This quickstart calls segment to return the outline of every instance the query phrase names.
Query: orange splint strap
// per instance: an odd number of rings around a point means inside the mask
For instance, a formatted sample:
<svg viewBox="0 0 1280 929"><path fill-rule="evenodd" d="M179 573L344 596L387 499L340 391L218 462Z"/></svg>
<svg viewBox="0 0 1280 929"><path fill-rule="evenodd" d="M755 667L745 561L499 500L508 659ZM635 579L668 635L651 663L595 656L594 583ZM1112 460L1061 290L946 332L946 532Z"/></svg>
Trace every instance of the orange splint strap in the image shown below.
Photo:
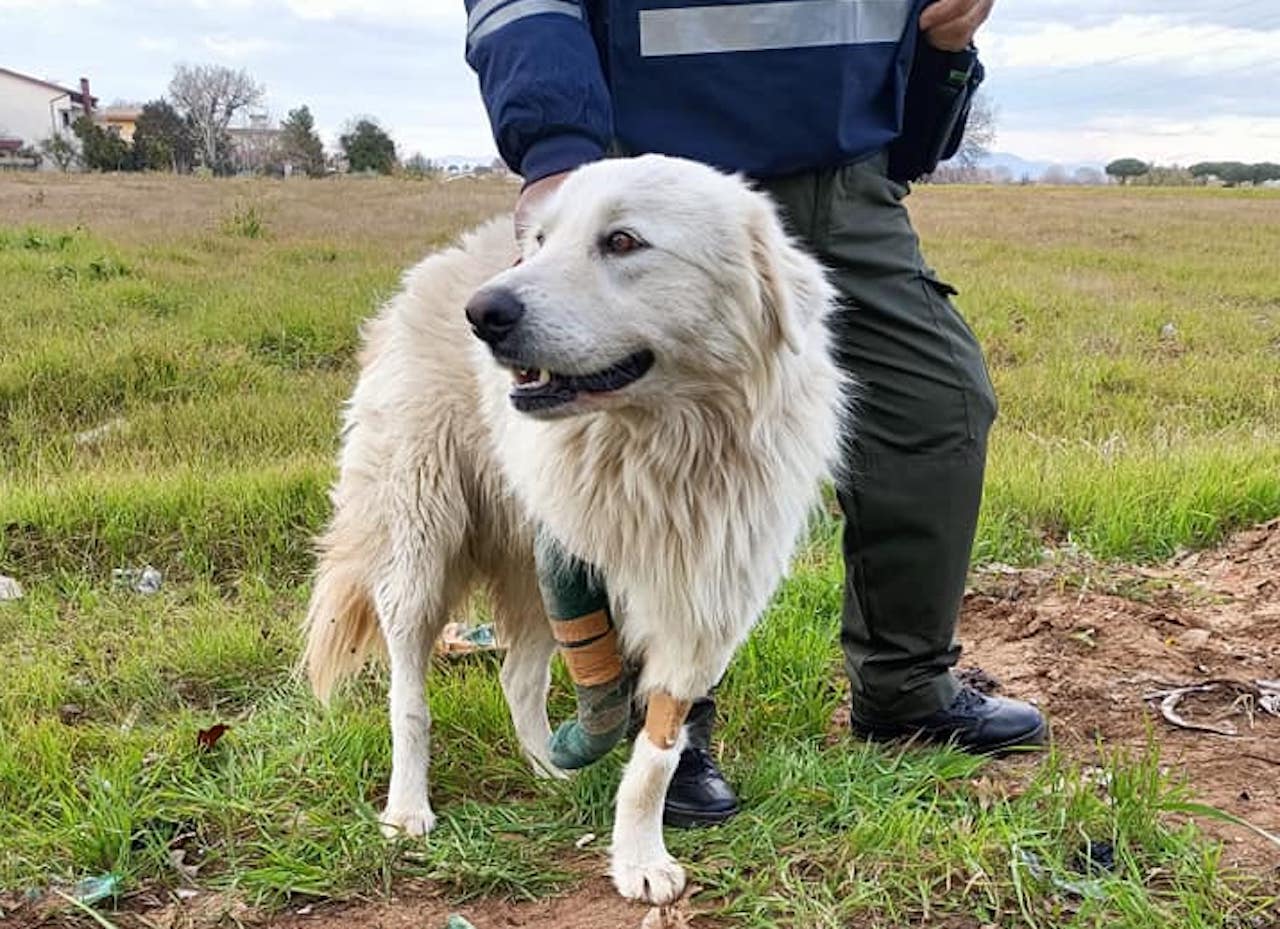
<svg viewBox="0 0 1280 929"><path fill-rule="evenodd" d="M572 619L552 619L553 635L559 644L570 648L585 644L613 629L609 615L604 609Z"/></svg>
<svg viewBox="0 0 1280 929"><path fill-rule="evenodd" d="M607 611L602 610L569 620L552 620L551 624L554 637L560 645L560 653L573 681L582 686L595 686L616 681L623 673L622 659L619 653L617 635Z"/></svg>
<svg viewBox="0 0 1280 929"><path fill-rule="evenodd" d="M691 702L678 700L663 692L655 692L649 695L645 725L645 731L651 743L660 749L668 750L674 747L691 706Z"/></svg>

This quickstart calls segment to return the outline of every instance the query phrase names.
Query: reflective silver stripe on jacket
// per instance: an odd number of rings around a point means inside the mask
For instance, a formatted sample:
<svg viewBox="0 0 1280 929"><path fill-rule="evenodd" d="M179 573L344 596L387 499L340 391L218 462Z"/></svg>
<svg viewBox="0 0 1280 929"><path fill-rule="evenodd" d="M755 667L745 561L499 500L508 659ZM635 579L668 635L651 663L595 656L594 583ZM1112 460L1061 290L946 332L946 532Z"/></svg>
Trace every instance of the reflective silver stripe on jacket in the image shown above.
<svg viewBox="0 0 1280 929"><path fill-rule="evenodd" d="M773 49L896 42L902 38L913 4L908 0L788 0L784 2L736 3L712 6L641 10L640 15L641 56L648 57L768 50Z"/></svg>
<svg viewBox="0 0 1280 929"><path fill-rule="evenodd" d="M467 44L471 46L493 32L521 19L540 14L558 14L581 20L583 16L579 4L573 0L520 0L501 7L503 0L482 0L469 12Z"/></svg>

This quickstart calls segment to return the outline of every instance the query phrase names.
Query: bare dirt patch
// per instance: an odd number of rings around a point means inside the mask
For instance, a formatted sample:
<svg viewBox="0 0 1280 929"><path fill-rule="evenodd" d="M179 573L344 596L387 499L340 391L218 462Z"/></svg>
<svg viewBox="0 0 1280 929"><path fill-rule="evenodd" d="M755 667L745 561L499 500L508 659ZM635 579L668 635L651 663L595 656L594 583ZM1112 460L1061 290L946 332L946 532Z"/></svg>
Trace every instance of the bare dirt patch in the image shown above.
<svg viewBox="0 0 1280 929"><path fill-rule="evenodd" d="M159 899L133 899L131 909L110 915L117 929L341 929L479 929L724 929L731 924L700 914L695 891L670 907L659 908L622 901L606 878L594 876L568 894L544 900L516 902L486 898L455 905L439 898L431 886L406 881L386 900L297 906L273 915L257 912L229 895L209 894L186 901L163 903ZM17 929L91 929L97 922L65 910L48 916L14 923ZM929 922L930 929L988 929L972 919L958 917ZM456 915L466 922L450 921Z"/></svg>
<svg viewBox="0 0 1280 929"><path fill-rule="evenodd" d="M723 924L699 915L696 901L686 897L670 907L657 908L623 901L606 878L595 875L567 894L536 901L517 901L483 898L462 904L442 899L439 888L415 881L399 882L394 893L382 900L294 904L283 912L258 911L233 895L209 892L183 899L145 892L131 896L120 911L111 914L112 925L121 929L281 929L461 929L470 925L471 929L717 929ZM64 906L37 911L19 910L1 923L16 929L63 927L79 929L96 925L88 916Z"/></svg>
<svg viewBox="0 0 1280 929"><path fill-rule="evenodd" d="M606 927L657 929L702 929L710 924L701 921L693 922L686 902L661 911L622 900L604 878L592 880L569 895L535 902L514 902L486 899L459 906L424 898L392 899L386 902L354 907L337 907L305 917L290 916L272 923L274 929L335 929L356 925L372 929L445 929L450 914L458 914L478 929L602 929Z"/></svg>
<svg viewBox="0 0 1280 929"><path fill-rule="evenodd" d="M1258 682L1280 680L1280 519L1238 534L1218 549L1180 556L1156 568L1102 566L1083 558L1066 556L1048 567L1018 570L996 566L980 572L967 596L960 628L967 658L997 680L1002 692L1037 701L1049 714L1056 742L1077 756L1093 755L1097 746L1142 748L1151 736L1160 744L1164 765L1184 775L1199 799L1277 835L1280 831L1280 720L1248 693ZM1280 866L1280 848L1243 827L1203 822L1205 828L1227 841L1226 860L1251 871L1275 873ZM1212 680L1225 682L1212 692L1188 695L1175 710L1193 724L1236 729L1235 737L1176 727L1163 717L1151 693Z"/></svg>

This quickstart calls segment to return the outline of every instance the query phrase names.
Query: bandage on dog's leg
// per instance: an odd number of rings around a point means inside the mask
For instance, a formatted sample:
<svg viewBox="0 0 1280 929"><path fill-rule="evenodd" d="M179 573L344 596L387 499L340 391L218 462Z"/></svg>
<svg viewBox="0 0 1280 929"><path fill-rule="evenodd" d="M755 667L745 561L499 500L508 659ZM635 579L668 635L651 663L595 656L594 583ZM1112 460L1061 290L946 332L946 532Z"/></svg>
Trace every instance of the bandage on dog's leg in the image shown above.
<svg viewBox="0 0 1280 929"><path fill-rule="evenodd" d="M542 595L561 654L575 686L578 704L577 720L563 723L552 737L549 747L551 761L562 769L582 768L604 756L624 736L631 711L632 680L625 672L618 649L617 634L609 611L607 589L586 564L568 555L545 533L540 534L536 545L538 577Z"/></svg>
<svg viewBox="0 0 1280 929"><path fill-rule="evenodd" d="M682 728L691 706L691 702L686 700L678 700L664 692L656 691L649 696L644 730L651 743L659 749L668 750L676 745Z"/></svg>
<svg viewBox="0 0 1280 929"><path fill-rule="evenodd" d="M561 654L574 682L578 704L577 719L561 725L553 735L548 749L552 762L562 768L573 769L584 767L607 754L624 736L630 716L632 681L625 673L617 649L617 637L606 610L572 620L552 622L553 631L561 645ZM575 638L585 630L589 631L587 639Z"/></svg>

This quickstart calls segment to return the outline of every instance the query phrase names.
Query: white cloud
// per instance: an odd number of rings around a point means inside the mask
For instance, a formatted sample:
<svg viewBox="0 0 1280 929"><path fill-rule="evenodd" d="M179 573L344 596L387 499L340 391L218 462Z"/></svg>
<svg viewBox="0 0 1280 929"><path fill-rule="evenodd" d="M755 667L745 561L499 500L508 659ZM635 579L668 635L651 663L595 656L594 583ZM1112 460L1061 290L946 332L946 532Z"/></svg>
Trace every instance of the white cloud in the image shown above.
<svg viewBox="0 0 1280 929"><path fill-rule="evenodd" d="M1103 24L1083 26L1053 21L1010 31L998 30L986 36L982 45L984 57L996 68L1078 69L1093 66L1161 66L1172 71L1203 74L1260 67L1274 70L1280 60L1280 28L1261 29L1217 25L1161 15L1124 15Z"/></svg>
<svg viewBox="0 0 1280 929"><path fill-rule="evenodd" d="M1002 28L1005 23L1040 24L1063 20L1078 26L1104 24L1117 18L1117 6L1122 6L1125 13L1134 16L1163 16L1182 22L1190 20L1207 24L1251 25L1271 0L1244 0L1219 4L1208 4L1201 0L1126 0L1122 5L1113 0L1073 0L1069 5L1057 0L1018 0L1018 3L996 2L988 28Z"/></svg>
<svg viewBox="0 0 1280 929"><path fill-rule="evenodd" d="M239 60L282 49L282 44L273 40L255 36L241 37L223 34L204 36L201 41L202 46L215 55L225 59Z"/></svg>
<svg viewBox="0 0 1280 929"><path fill-rule="evenodd" d="M283 8L299 19L317 21L352 20L401 26L408 25L464 23L466 16L463 0L333 0L222 0L185 0L190 5L199 9L216 11L253 9L259 11L268 6ZM15 0L35 3L40 0ZM14 0L0 0L1 4Z"/></svg>
<svg viewBox="0 0 1280 929"><path fill-rule="evenodd" d="M156 52L174 52L179 48L179 44L175 39L165 36L160 37L143 35L136 38L136 46L143 51Z"/></svg>
<svg viewBox="0 0 1280 929"><path fill-rule="evenodd" d="M1231 159L1276 161L1280 151L1278 98L1261 89L1280 83L1280 26L1274 17L1248 17L1238 4L1220 9L1174 2L1157 14L1155 3L1130 3L1127 15L1103 15L1099 3L1083 0L1084 8L1067 20L1058 4L1027 0L1007 22L995 21L980 41L989 76L988 89L999 110L997 148L1038 160L1101 161L1130 155L1166 162ZM1233 26L1220 21L1228 13L1237 21Z"/></svg>
<svg viewBox="0 0 1280 929"><path fill-rule="evenodd" d="M101 5L102 0L0 0L0 10L11 10L49 12L58 7L96 7Z"/></svg>
<svg viewBox="0 0 1280 929"><path fill-rule="evenodd" d="M304 19L330 20L348 18L396 24L411 22L445 23L456 22L460 28L465 21L465 9L462 0L419 0L413 3L402 0L285 0L287 6L296 15Z"/></svg>

